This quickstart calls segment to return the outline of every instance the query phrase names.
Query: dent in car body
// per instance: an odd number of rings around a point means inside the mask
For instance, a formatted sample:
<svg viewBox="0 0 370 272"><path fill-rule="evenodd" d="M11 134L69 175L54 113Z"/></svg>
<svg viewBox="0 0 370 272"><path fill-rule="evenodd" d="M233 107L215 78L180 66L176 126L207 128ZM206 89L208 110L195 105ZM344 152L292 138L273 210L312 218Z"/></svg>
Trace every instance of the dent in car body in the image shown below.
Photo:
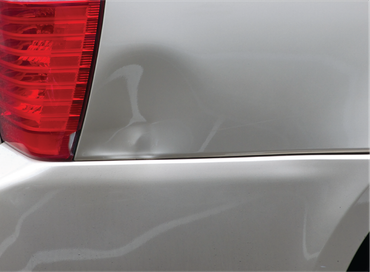
<svg viewBox="0 0 370 272"><path fill-rule="evenodd" d="M127 1L107 1L102 37L94 81L86 117L76 155L78 160L179 157L202 157L244 154L259 152L270 153L274 152L287 153L299 150L330 150L368 148L368 79L367 2L277 2L177 2L172 1L147 3Z"/></svg>

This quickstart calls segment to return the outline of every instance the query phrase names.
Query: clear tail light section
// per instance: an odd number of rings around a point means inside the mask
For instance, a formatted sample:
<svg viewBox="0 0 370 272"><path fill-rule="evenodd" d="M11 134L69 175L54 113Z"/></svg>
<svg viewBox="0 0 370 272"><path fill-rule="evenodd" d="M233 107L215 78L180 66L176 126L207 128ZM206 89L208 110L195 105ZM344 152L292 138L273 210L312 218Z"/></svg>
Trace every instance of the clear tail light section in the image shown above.
<svg viewBox="0 0 370 272"><path fill-rule="evenodd" d="M27 155L37 159L50 160L71 160L73 156L72 148L76 133L80 129L95 63L104 2L99 0L1 0L0 5L0 132L3 140Z"/></svg>

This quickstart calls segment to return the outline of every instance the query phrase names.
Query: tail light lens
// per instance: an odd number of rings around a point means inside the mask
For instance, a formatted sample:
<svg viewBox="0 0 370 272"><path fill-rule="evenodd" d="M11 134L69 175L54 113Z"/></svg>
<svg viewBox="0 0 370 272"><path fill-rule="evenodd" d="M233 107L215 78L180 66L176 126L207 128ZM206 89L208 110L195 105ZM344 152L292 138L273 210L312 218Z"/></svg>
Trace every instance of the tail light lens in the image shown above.
<svg viewBox="0 0 370 272"><path fill-rule="evenodd" d="M103 7L103 1L97 0L1 0L0 5L0 128L2 139L24 153L34 158L52 160L71 160L73 156L71 149L76 133L81 127L81 121L89 90L95 61Z"/></svg>

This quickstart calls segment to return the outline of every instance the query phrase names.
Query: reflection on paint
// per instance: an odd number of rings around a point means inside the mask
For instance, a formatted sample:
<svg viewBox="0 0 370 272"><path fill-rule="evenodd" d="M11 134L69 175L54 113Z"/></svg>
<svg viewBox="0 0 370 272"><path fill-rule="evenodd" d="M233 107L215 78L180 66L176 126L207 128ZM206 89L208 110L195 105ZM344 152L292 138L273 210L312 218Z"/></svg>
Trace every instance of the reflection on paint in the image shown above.
<svg viewBox="0 0 370 272"><path fill-rule="evenodd" d="M120 78L124 78L126 80L132 113L132 116L129 122L129 124L120 129L113 134L107 141L108 142L117 135L116 134L130 126L135 123L146 122L146 120L141 114L138 105L138 88L143 72L143 68L139 65L129 65L120 68L113 72L107 80L106 83L108 83L113 80Z"/></svg>
<svg viewBox="0 0 370 272"><path fill-rule="evenodd" d="M110 250L93 250L84 248L80 249L75 248L69 249L64 249L45 251L38 252L32 255L26 266L20 271L29 271L34 269L37 265L42 264L53 263L61 261L70 261L93 260L110 258L123 256L135 250L159 235L177 227L197 221L220 213L238 206L242 204L242 201L238 201L233 203L224 205L198 213L161 224L149 230L122 247Z"/></svg>
<svg viewBox="0 0 370 272"><path fill-rule="evenodd" d="M129 65L120 68L115 71L106 81L109 82L118 78L125 78L127 84L127 88L130 100L131 107L132 111L132 117L130 121L129 125L136 122L146 122L145 118L141 114L139 110L138 103L138 88L141 78L143 74L143 68L139 65Z"/></svg>
<svg viewBox="0 0 370 272"><path fill-rule="evenodd" d="M20 234L20 230L25 219L33 213L40 209L43 206L49 201L57 194L57 191L52 191L48 193L41 199L23 214L22 215L19 219L16 225L14 232L4 240L1 242L0 247L0 258L4 253L11 245L15 243Z"/></svg>
<svg viewBox="0 0 370 272"><path fill-rule="evenodd" d="M357 95L353 95L354 90L361 90L358 70L347 63L327 55L274 53L264 52L219 52L212 54L199 54L183 51L175 51L170 48L140 45L136 52L127 51L127 58L117 62L118 69L104 77L104 84L97 88L98 92L108 94L99 96L102 105L115 105L104 109L107 123L114 120L106 129L101 129L95 121L94 114L100 114L102 110L93 110L87 125L93 133L88 135L88 141L84 141L83 132L76 159L123 159L179 157L210 157L227 154L245 154L256 152L286 152L298 150L325 150L354 146L351 139L360 129L351 129L356 125L351 116L360 111L352 107L356 104ZM123 112L122 107L128 103L118 101L117 97L127 96L131 110ZM334 97L331 94L333 87L338 95Z"/></svg>
<svg viewBox="0 0 370 272"><path fill-rule="evenodd" d="M306 204L305 207L304 219L303 228L303 235L302 240L303 252L304 258L308 261L315 259L319 256L320 252L321 251L318 251L313 253L309 253L307 243L307 224L308 208Z"/></svg>
<svg viewBox="0 0 370 272"><path fill-rule="evenodd" d="M216 122L215 122L213 127L206 138L198 152L204 152L206 148L212 139L220 128L220 127L224 121L224 118L218 118Z"/></svg>

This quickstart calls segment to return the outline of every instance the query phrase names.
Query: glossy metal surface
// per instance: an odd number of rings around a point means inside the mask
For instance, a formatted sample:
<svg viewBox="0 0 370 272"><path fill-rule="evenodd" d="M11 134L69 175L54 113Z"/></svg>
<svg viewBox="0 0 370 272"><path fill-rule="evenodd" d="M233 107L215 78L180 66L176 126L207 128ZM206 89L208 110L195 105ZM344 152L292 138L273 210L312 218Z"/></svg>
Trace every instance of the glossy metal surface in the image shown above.
<svg viewBox="0 0 370 272"><path fill-rule="evenodd" d="M176 157L196 157L243 154L256 152L269 153L273 152L284 153L300 150L326 150L368 148L368 2L328 2L306 1L301 2L195 1L121 1L107 0L101 43L93 86L86 117L76 155L77 160Z"/></svg>
<svg viewBox="0 0 370 272"><path fill-rule="evenodd" d="M19 154L5 144L0 144L0 270L85 271L180 270L184 271L197 270L272 270L276 271L317 269L327 271L345 270L360 243L369 231L368 169L370 155L293 156L252 158L84 162L52 163L31 160Z"/></svg>

